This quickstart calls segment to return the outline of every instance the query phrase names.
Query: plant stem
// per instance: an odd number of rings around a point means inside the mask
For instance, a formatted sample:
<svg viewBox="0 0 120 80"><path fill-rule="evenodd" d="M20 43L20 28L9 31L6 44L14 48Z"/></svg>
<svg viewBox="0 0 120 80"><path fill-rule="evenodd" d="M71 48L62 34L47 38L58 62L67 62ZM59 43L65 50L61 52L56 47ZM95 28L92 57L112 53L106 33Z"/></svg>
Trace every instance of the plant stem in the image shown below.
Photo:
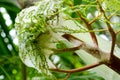
<svg viewBox="0 0 120 80"><path fill-rule="evenodd" d="M1 69L5 74L8 79L8 80L12 80L10 76L3 67L0 66Z"/></svg>
<svg viewBox="0 0 120 80"><path fill-rule="evenodd" d="M27 80L26 69L25 63L24 65L22 62L22 80Z"/></svg>
<svg viewBox="0 0 120 80"><path fill-rule="evenodd" d="M92 23L92 21L90 25L89 23L86 19L86 17L85 19L79 11L76 11L77 14L84 23L86 26L88 30L93 30L91 25ZM98 47L98 42L96 36L94 32L90 32L90 34L95 45L95 47ZM73 4L69 4L65 3L68 5L72 7L73 7L75 6ZM75 8L72 9L74 10Z"/></svg>
<svg viewBox="0 0 120 80"><path fill-rule="evenodd" d="M109 21L108 17L106 16L105 12L102 7L99 0L96 0L99 8L100 12L104 14L103 15L106 20L106 24L109 32L112 38L112 44L111 49L110 53L111 51L110 56L111 56L110 58L111 60L112 55L113 57L115 44L116 38L116 34L108 21Z"/></svg>
<svg viewBox="0 0 120 80"><path fill-rule="evenodd" d="M81 19L85 24L88 30L93 30L91 26L91 24L89 24L89 22L82 16L80 12L77 11L76 13L78 14ZM98 47L98 42L96 36L94 32L90 32L90 34L95 45L95 47Z"/></svg>
<svg viewBox="0 0 120 80"><path fill-rule="evenodd" d="M81 68L69 70L64 70L56 68L57 69L49 69L51 70L59 72L69 73L73 73L82 71L87 70L93 68L102 64L101 62L99 62L89 65L85 66Z"/></svg>

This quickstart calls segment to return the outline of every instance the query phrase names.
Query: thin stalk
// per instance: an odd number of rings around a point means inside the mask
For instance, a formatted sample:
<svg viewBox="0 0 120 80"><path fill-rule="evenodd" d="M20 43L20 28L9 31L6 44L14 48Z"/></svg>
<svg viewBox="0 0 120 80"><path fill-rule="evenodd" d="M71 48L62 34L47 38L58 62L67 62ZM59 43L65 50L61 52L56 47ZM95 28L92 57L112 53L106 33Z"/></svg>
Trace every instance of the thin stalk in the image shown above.
<svg viewBox="0 0 120 80"><path fill-rule="evenodd" d="M27 72L26 74L26 68L25 64L22 63L22 80L27 80L27 74L26 76Z"/></svg>
<svg viewBox="0 0 120 80"><path fill-rule="evenodd" d="M112 44L110 54L111 52L110 57L111 55L110 59L111 59L112 55L113 57L115 44L116 39L116 35L113 29L108 21L109 21L108 17L106 16L105 12L102 7L99 0L96 0L99 7L100 12L103 13L104 18L105 17L108 30L112 38Z"/></svg>
<svg viewBox="0 0 120 80"><path fill-rule="evenodd" d="M12 80L10 77L10 76L4 68L0 66L1 69L7 77L9 79L7 80Z"/></svg>
<svg viewBox="0 0 120 80"><path fill-rule="evenodd" d="M89 22L82 16L80 12L77 11L76 13L78 14L81 19L85 24L88 30L92 30L92 27L90 23L89 25ZM98 46L98 42L96 36L94 32L90 32L90 34L94 43L97 48Z"/></svg>
<svg viewBox="0 0 120 80"><path fill-rule="evenodd" d="M85 66L81 68L69 70L64 70L56 68L57 69L51 69L49 70L60 72L69 73L73 73L82 71L87 70L93 68L102 64L101 62L99 62L89 65Z"/></svg>

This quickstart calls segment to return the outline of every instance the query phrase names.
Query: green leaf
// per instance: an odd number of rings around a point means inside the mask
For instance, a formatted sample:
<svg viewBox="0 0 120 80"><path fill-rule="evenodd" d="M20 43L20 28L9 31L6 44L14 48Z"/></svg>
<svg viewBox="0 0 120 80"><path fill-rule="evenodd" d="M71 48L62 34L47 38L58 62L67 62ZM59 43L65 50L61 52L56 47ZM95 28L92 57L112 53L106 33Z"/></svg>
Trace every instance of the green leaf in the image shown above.
<svg viewBox="0 0 120 80"><path fill-rule="evenodd" d="M7 2L1 2L0 0L0 7L2 7L6 8L6 9L11 11L16 12L18 13L20 10L20 8L19 8L15 5L13 3Z"/></svg>
<svg viewBox="0 0 120 80"><path fill-rule="evenodd" d="M0 47L1 45L0 50L1 51L0 54L1 56L0 57L6 55L11 55L9 54L10 52L8 49L7 45L4 41L4 40L0 35Z"/></svg>
<svg viewBox="0 0 120 80"><path fill-rule="evenodd" d="M82 2L82 0L74 0L74 5L80 5Z"/></svg>

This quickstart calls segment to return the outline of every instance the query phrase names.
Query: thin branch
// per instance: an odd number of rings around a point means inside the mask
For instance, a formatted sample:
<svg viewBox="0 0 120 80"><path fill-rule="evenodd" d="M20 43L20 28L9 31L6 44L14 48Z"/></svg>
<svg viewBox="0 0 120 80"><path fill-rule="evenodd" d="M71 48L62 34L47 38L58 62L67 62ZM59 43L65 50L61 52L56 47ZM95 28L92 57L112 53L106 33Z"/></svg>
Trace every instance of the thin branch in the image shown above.
<svg viewBox="0 0 120 80"><path fill-rule="evenodd" d="M72 48L64 48L64 49L59 49L57 50L57 49L54 50L53 48L53 51L55 51L59 53L59 52L65 52L65 51L73 52L77 50L83 49L82 50L86 51L88 53L91 55L97 58L98 60L103 61L105 63L109 62L109 59L110 59L110 54L108 52L103 51L101 49L99 49L99 47L94 47L94 46L92 46L84 42L85 42L69 34L65 34L62 36L70 42L74 44L77 44L75 45L76 47L72 47ZM76 45L77 45L77 46Z"/></svg>
<svg viewBox="0 0 120 80"><path fill-rule="evenodd" d="M108 17L109 21L119 10L116 11L112 14L109 16Z"/></svg>
<svg viewBox="0 0 120 80"><path fill-rule="evenodd" d="M90 54L98 59L103 61L106 62L108 61L110 56L109 57L109 53L106 52L101 50L101 49L98 48L100 47L95 47L90 45L79 39L69 34L65 34L62 36L70 42L74 44L77 44L79 46L75 47L74 46L74 50L79 50L80 49L84 50Z"/></svg>
<svg viewBox="0 0 120 80"><path fill-rule="evenodd" d="M64 80L68 80L69 76L70 78L71 73L67 73L67 75L64 79Z"/></svg>
<svg viewBox="0 0 120 80"><path fill-rule="evenodd" d="M105 52L98 48L96 48L90 45L75 37L69 34L65 34L62 36L66 36L64 38L73 43L78 41L75 40L77 40L81 42L81 48L79 48L85 51L95 57L100 61L102 61L100 62L106 65L112 69L113 70L120 74L120 58L117 57L113 55L110 60L110 53Z"/></svg>
<svg viewBox="0 0 120 80"><path fill-rule="evenodd" d="M114 50L115 45L116 35L113 29L108 21L109 21L108 17L106 16L105 12L102 7L99 0L96 0L99 7L100 12L103 13L104 16L106 20L107 27L110 33L112 38L112 42L111 51L109 52L111 52L110 56L112 56L110 58L113 56Z"/></svg>
<svg viewBox="0 0 120 80"><path fill-rule="evenodd" d="M100 14L88 23L90 25L96 21L102 14Z"/></svg>
<svg viewBox="0 0 120 80"><path fill-rule="evenodd" d="M120 30L119 29L116 33L116 36L119 32L120 34Z"/></svg>
<svg viewBox="0 0 120 80"><path fill-rule="evenodd" d="M69 73L73 73L82 71L90 69L100 65L104 63L98 62L90 65L85 66L81 68L69 70L64 70L56 68L57 69L51 69L49 70L60 72Z"/></svg>
<svg viewBox="0 0 120 80"><path fill-rule="evenodd" d="M89 22L83 17L79 11L75 11L83 22L84 22L88 30L93 30L91 26L91 24L89 24ZM94 32L90 32L90 34L94 43L97 48L98 46L98 42L96 36ZM71 4L65 3L68 5L72 7L75 5Z"/></svg>
<svg viewBox="0 0 120 80"><path fill-rule="evenodd" d="M89 24L89 22L82 16L80 12L76 11L76 12L79 16L81 19L85 24L88 30L92 30L91 24ZM95 43L95 46L98 47L98 42L96 36L94 32L90 32L90 34L94 43Z"/></svg>

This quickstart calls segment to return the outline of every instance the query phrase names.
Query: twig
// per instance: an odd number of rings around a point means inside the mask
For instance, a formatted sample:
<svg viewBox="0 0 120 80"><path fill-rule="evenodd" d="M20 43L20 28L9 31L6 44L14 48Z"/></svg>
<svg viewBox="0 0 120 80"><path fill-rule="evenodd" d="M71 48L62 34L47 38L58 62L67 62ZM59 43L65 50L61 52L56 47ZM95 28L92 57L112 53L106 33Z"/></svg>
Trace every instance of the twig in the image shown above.
<svg viewBox="0 0 120 80"><path fill-rule="evenodd" d="M108 17L109 21L119 10L116 11L112 14L109 16Z"/></svg>
<svg viewBox="0 0 120 80"><path fill-rule="evenodd" d="M84 22L88 30L93 30L91 26L91 24L89 24L89 22L83 17L79 11L75 11L83 22ZM94 43L97 48L98 46L98 42L96 36L94 32L90 32L90 34ZM66 4L72 7L75 6L73 4L69 4L65 2ZM74 9L74 8L73 7L73 9Z"/></svg>
<svg viewBox="0 0 120 80"><path fill-rule="evenodd" d="M69 76L70 78L71 73L67 73L67 75L64 79L64 80L68 80Z"/></svg>
<svg viewBox="0 0 120 80"><path fill-rule="evenodd" d="M90 25L96 21L102 14L100 14L88 23Z"/></svg>
<svg viewBox="0 0 120 80"><path fill-rule="evenodd" d="M76 13L78 14L81 19L85 24L88 30L92 30L91 24L89 24L89 22L82 16L80 12L77 11ZM98 42L96 36L94 32L90 32L90 34L94 43L95 43L95 46L98 47Z"/></svg>
<svg viewBox="0 0 120 80"><path fill-rule="evenodd" d="M110 57L111 55L110 60L113 55L114 51L115 44L116 36L116 35L113 29L108 21L109 21L108 17L106 16L105 12L102 7L99 0L96 0L99 7L100 12L103 13L104 16L106 20L107 27L109 31L110 35L111 33L112 40L112 44L110 54L111 52Z"/></svg>
<svg viewBox="0 0 120 80"><path fill-rule="evenodd" d="M90 45L79 39L69 34L64 34L63 37L68 40L68 41L74 43L72 44L77 44L78 46L77 47L73 47L75 51L76 50L77 50L81 49L84 50L93 56L102 61L103 61L105 62L103 63L108 62L110 55L109 57L109 53L105 52L100 49L98 48L100 47L95 47ZM75 43L76 42L78 43ZM62 50L61 49L61 51L62 51Z"/></svg>
<svg viewBox="0 0 120 80"><path fill-rule="evenodd" d="M116 33L116 36L119 32L120 34L120 30L119 29Z"/></svg>
<svg viewBox="0 0 120 80"><path fill-rule="evenodd" d="M81 68L69 70L64 70L56 68L57 69L50 69L50 70L59 72L70 73L78 72L90 69L100 65L104 63L101 62L99 62L89 65L85 66Z"/></svg>

